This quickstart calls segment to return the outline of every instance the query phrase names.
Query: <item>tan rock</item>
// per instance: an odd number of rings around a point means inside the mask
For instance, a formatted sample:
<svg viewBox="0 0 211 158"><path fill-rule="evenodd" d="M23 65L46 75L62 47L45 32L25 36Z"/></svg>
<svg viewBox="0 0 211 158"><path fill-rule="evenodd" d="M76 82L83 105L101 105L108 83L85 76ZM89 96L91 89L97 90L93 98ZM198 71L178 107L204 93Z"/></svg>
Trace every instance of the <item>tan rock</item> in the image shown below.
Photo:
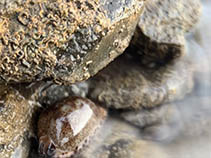
<svg viewBox="0 0 211 158"><path fill-rule="evenodd" d="M147 65L153 62L161 63L161 64L165 63L171 59L177 58L185 53L185 41L184 34L192 29L196 24L199 20L201 13L201 8L200 0L152 0L146 2L145 6L145 10L143 14L140 19L136 32L132 41L131 51L140 55L141 62Z"/></svg>
<svg viewBox="0 0 211 158"><path fill-rule="evenodd" d="M29 148L26 147L28 137L32 131L31 132L32 126L31 122L32 117L32 113L34 109L34 103L30 101L25 99L18 91L11 87L3 85L1 85L0 92L0 145L0 157L3 158L24 158L27 156ZM25 154L25 156L22 155Z"/></svg>
<svg viewBox="0 0 211 158"><path fill-rule="evenodd" d="M185 59L182 58L169 64L165 66L153 68L147 68L142 66L139 61L135 60L123 54L124 55L120 57L113 62L106 68L91 79L90 90L89 94L92 99L96 100L107 107L110 107L118 109L133 108L137 109L142 108L149 108L157 106L164 103L183 98L184 96L192 90L193 86L193 78L192 69L189 65L189 62Z"/></svg>
<svg viewBox="0 0 211 158"><path fill-rule="evenodd" d="M2 0L0 4L0 74L2 82L29 82L48 78L58 83L73 83L78 81L85 80L96 73L110 62L117 56L122 53L129 44L130 39L133 34L139 17L143 9L143 1L135 0L130 0L126 2L124 0L112 2L111 0L107 1L99 0L95 1L79 0L70 1L62 0L57 0L53 1L47 0Z"/></svg>

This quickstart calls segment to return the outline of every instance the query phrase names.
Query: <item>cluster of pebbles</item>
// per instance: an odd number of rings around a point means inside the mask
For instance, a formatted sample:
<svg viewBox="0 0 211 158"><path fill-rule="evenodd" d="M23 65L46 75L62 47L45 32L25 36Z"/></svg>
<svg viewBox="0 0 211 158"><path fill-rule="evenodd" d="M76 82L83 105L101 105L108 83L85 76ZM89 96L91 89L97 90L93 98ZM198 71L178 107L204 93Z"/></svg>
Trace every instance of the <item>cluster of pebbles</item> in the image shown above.
<svg viewBox="0 0 211 158"><path fill-rule="evenodd" d="M192 30L199 20L201 13L201 7L200 0L89 0L0 0L0 81L1 85L0 92L0 158L37 158L37 150L45 156L57 157L108 158L140 158L152 154L163 158L167 156L153 143L140 140L134 141L132 133L136 134L137 129L144 129L149 126L162 122L175 123L174 117L179 117L174 108L170 103L182 99L194 89L194 76L197 66L191 61L191 54L187 54L185 35ZM95 146L89 147L79 152L82 147L94 136L97 130L101 140L95 140ZM103 129L110 129L112 133L102 134L103 130L98 129L105 120L107 116L107 119ZM31 142L31 137L35 138L35 142ZM143 131L150 133L150 128ZM33 145L40 141L39 146ZM134 125L129 128L127 124Z"/></svg>

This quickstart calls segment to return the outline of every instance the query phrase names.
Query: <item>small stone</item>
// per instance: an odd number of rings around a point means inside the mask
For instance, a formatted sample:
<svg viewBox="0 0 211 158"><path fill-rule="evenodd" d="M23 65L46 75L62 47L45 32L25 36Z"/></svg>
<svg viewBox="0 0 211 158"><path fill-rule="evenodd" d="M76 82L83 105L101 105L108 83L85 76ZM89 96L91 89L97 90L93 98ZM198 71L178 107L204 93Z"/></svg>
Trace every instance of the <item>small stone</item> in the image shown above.
<svg viewBox="0 0 211 158"><path fill-rule="evenodd" d="M37 92L37 100L41 105L45 105L49 106L55 103L56 102L60 101L63 99L64 99L69 96L77 96L86 97L88 93L89 84L85 81L83 82L81 82L69 85L59 85L52 82L47 82L42 84L38 89L39 89Z"/></svg>

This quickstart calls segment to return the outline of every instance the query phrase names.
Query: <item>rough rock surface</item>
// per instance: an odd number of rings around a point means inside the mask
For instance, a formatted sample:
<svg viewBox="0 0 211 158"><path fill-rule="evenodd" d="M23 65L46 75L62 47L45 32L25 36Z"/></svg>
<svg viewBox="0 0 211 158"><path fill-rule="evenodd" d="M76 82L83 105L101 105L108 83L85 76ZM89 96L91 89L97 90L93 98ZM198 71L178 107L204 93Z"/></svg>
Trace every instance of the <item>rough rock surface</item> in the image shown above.
<svg viewBox="0 0 211 158"><path fill-rule="evenodd" d="M145 10L143 14L140 18L140 20L135 33L134 37L132 41L131 51L140 55L140 60L146 65L152 62L162 63L166 63L169 59L173 59L178 57L185 53L185 42L184 33L190 31L193 27L199 20L201 13L201 7L200 0L150 0L145 3Z"/></svg>
<svg viewBox="0 0 211 158"><path fill-rule="evenodd" d="M115 109L134 108L136 109L141 108L149 108L157 106L163 103L169 102L183 97L192 90L193 86L193 73L188 61L182 58L176 61L177 62L173 61L167 65L157 68L147 68L142 66L140 62L131 57L127 54L123 54L102 71L100 72L94 77L90 79L90 97L95 100L108 107L117 108Z"/></svg>
<svg viewBox="0 0 211 158"><path fill-rule="evenodd" d="M77 96L86 97L88 93L88 88L89 86L87 82L82 82L69 85L58 85L52 82L47 82L43 84L38 88L40 89L36 92L38 92L36 96L37 96L37 101L44 106L49 106L53 104L58 101L60 101L65 98L69 96Z"/></svg>
<svg viewBox="0 0 211 158"><path fill-rule="evenodd" d="M71 1L61 0L56 0L52 1L48 0L4 0L0 2L0 72L1 80L5 82L29 82L48 78L60 83L73 83L77 81L84 80L95 74L104 67L117 56L123 52L128 45L133 34L139 17L142 11L143 1L133 0L126 1L122 0L113 2L114 1L96 0L98 1L76 0Z"/></svg>
<svg viewBox="0 0 211 158"><path fill-rule="evenodd" d="M27 156L29 148L27 146L28 141L28 137L31 132L32 118L32 113L34 109L34 103L30 101L25 99L19 92L11 87L3 85L1 85L0 92L0 157L3 158L24 158Z"/></svg>

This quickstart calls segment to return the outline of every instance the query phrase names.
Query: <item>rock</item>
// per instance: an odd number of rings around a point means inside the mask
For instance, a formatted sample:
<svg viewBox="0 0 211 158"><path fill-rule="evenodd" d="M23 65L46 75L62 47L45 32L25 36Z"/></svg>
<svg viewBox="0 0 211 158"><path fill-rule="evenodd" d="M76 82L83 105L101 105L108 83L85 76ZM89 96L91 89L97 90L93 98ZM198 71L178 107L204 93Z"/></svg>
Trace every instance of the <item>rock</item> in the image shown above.
<svg viewBox="0 0 211 158"><path fill-rule="evenodd" d="M161 67L151 68L147 68L142 66L139 61L138 61L133 58L129 58L127 54L123 55L110 64L110 65L90 80L90 97L94 100L96 100L107 107L119 109L132 108L136 109L145 108L149 108L157 106L164 103L183 98L184 96L192 90L193 86L193 76L191 67L189 66L189 62L184 58L178 59L177 61L173 61L167 65Z"/></svg>
<svg viewBox="0 0 211 158"><path fill-rule="evenodd" d="M88 89L89 85L88 82L82 82L69 85L59 85L52 82L45 82L47 83L43 83L38 89L39 89L37 92L37 96L36 100L41 104L44 106L44 105L49 106L55 103L56 102L61 100L69 96L77 96L86 97L88 93Z"/></svg>
<svg viewBox="0 0 211 158"><path fill-rule="evenodd" d="M142 11L143 1L135 0L121 1L103 0L92 1L82 0L67 1L65 0L46 1L26 0L2 0L0 4L0 74L2 82L28 82L46 79L53 80L58 83L68 84L87 79L96 73L110 62L117 56L123 52L128 45L133 34L139 17Z"/></svg>
<svg viewBox="0 0 211 158"><path fill-rule="evenodd" d="M90 100L86 98L78 97L69 97L55 104L55 106L49 108L41 113L38 123L38 128L39 148L39 152L47 157L53 157L57 158L62 157L71 157L80 150L83 149L84 145L87 144L90 139L95 133L101 124L105 119L107 115L107 111L101 107L97 105Z"/></svg>
<svg viewBox="0 0 211 158"><path fill-rule="evenodd" d="M143 64L147 65L153 62L161 64L168 62L171 59L177 58L185 53L185 41L184 34L192 29L199 20L201 13L201 8L200 0L152 0L146 2L145 6L145 10L143 14L140 18L134 37L131 43L131 52L139 55L140 60Z"/></svg>
<svg viewBox="0 0 211 158"><path fill-rule="evenodd" d="M29 147L27 144L29 143L28 138L30 134L31 136L32 130L32 115L35 108L35 103L23 97L18 91L11 87L3 85L1 85L0 92L0 157L5 158L26 158L26 156L28 156Z"/></svg>

